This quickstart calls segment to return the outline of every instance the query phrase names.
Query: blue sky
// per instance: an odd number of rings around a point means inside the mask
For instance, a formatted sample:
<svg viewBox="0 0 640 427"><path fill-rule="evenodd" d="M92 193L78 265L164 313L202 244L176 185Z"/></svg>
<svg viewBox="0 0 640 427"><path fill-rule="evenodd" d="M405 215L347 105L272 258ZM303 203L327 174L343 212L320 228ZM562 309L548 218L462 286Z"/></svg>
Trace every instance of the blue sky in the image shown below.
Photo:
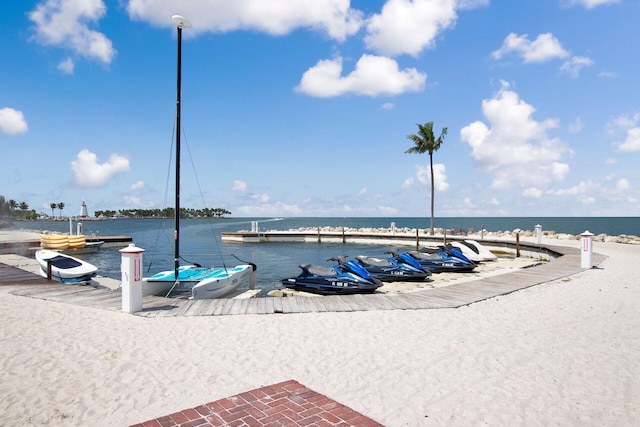
<svg viewBox="0 0 640 427"><path fill-rule="evenodd" d="M181 13L194 25L183 33L183 156L182 207L223 207L238 216L430 216L429 155L404 154L412 144L406 135L417 132L417 123L434 122L436 133L448 127L443 146L434 155L437 216L640 216L640 3L636 0L353 0L153 0L23 0L3 3L0 72L0 194L50 215L50 203L64 202L66 215L76 215L83 199L92 211L104 209L160 208L173 205L173 179L169 172L175 113L176 31L170 16Z"/></svg>

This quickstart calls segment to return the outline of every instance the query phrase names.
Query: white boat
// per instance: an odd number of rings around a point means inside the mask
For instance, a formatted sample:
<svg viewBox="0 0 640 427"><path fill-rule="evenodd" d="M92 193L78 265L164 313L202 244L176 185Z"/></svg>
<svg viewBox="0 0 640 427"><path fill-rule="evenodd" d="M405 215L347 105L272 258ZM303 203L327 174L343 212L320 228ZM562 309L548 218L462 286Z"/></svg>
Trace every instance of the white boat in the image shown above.
<svg viewBox="0 0 640 427"><path fill-rule="evenodd" d="M87 247L91 247L98 248L102 246L106 242L102 241L87 241L85 245Z"/></svg>
<svg viewBox="0 0 640 427"><path fill-rule="evenodd" d="M497 256L475 240L466 239L464 240L456 241L452 241L451 244L455 247L461 250L462 253L468 258L475 262L480 262L493 261L497 259Z"/></svg>
<svg viewBox="0 0 640 427"><path fill-rule="evenodd" d="M47 270L51 268L51 278L64 283L83 283L90 282L97 272L97 267L83 260L55 251L46 249L42 249L35 252L35 257L40 267L41 276L48 277Z"/></svg>
<svg viewBox="0 0 640 427"><path fill-rule="evenodd" d="M180 140L181 132L180 123L181 101L181 59L182 29L191 27L190 22L180 15L173 15L172 20L177 27L178 50L176 120L176 172L174 222L175 220L174 235L175 246L174 251L174 270L164 271L143 279L143 295L169 296L174 289L191 289L193 299L207 299L220 298L228 295L237 290L244 280L248 278L250 286L255 282L255 265L250 263L238 265L233 267L228 266L216 267L203 267L195 265L179 266L180 252L179 240L180 232L180 172Z"/></svg>
<svg viewBox="0 0 640 427"><path fill-rule="evenodd" d="M255 277L255 267L249 263L232 267L199 267L192 265L178 267L178 284L182 289L186 288L191 289L192 299L212 299L224 297L237 290L240 285L247 279L251 284ZM143 279L143 295L152 295L165 296L169 294L176 283L174 270L167 270Z"/></svg>

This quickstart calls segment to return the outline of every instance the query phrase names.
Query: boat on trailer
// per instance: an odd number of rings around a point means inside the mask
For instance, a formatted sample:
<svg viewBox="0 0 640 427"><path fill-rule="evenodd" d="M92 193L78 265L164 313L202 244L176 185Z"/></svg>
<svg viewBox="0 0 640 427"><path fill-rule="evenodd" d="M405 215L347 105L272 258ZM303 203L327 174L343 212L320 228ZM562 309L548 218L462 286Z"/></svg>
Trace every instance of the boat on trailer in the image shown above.
<svg viewBox="0 0 640 427"><path fill-rule="evenodd" d="M192 265L180 266L180 190L180 179L181 93L181 69L182 29L193 26L185 18L179 15L173 15L172 20L177 27L177 91L176 114L176 150L174 232L174 269L160 272L149 277L143 278L142 294L146 295L169 296L175 290L191 290L192 299L211 299L224 297L236 291L244 281L248 279L250 288L255 282L256 264L247 263L231 267L224 265L220 267L203 267L199 265Z"/></svg>

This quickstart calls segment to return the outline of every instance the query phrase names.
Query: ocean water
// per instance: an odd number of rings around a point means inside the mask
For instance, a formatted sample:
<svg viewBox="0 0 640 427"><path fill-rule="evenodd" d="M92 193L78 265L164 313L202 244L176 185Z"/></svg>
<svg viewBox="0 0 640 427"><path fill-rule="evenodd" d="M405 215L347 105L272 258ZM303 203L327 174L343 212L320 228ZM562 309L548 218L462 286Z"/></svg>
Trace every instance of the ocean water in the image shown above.
<svg viewBox="0 0 640 427"><path fill-rule="evenodd" d="M220 241L220 233L244 230L250 230L252 221L258 221L259 231L296 229L303 227L389 228L392 221L399 228L429 228L430 218L359 218L355 217L333 218L306 218L244 218L222 219L181 219L181 253L186 262L196 262L202 265L236 265L239 260L256 263L257 267L257 286L265 292L281 288L281 279L296 275L300 272L298 265L308 262L328 266L334 263L326 260L337 255L355 256L360 255L383 257L388 247L350 244L306 243L230 243ZM619 235L623 234L640 236L640 217L614 217L610 218L592 217L499 217L477 218L436 218L434 226L451 230L484 230L491 231L534 230L535 225L540 224L543 230L553 230L560 233L579 234L587 230L595 234ZM107 236L118 235L132 236L135 245L146 250L143 257L146 275L173 268L173 221L169 219L124 219L83 222L83 233ZM99 268L99 275L120 279L120 254L117 249L103 248L96 253L83 255L85 259ZM69 232L69 223L65 221L16 222L12 228L45 231Z"/></svg>

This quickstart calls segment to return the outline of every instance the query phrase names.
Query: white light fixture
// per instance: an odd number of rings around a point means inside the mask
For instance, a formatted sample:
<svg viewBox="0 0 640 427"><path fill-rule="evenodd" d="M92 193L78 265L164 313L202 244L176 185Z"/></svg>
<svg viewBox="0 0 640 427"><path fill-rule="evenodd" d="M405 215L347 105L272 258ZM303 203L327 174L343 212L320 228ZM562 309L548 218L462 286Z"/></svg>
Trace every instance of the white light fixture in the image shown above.
<svg viewBox="0 0 640 427"><path fill-rule="evenodd" d="M187 19L180 15L173 15L171 19L178 27L183 28L192 28L192 25Z"/></svg>

